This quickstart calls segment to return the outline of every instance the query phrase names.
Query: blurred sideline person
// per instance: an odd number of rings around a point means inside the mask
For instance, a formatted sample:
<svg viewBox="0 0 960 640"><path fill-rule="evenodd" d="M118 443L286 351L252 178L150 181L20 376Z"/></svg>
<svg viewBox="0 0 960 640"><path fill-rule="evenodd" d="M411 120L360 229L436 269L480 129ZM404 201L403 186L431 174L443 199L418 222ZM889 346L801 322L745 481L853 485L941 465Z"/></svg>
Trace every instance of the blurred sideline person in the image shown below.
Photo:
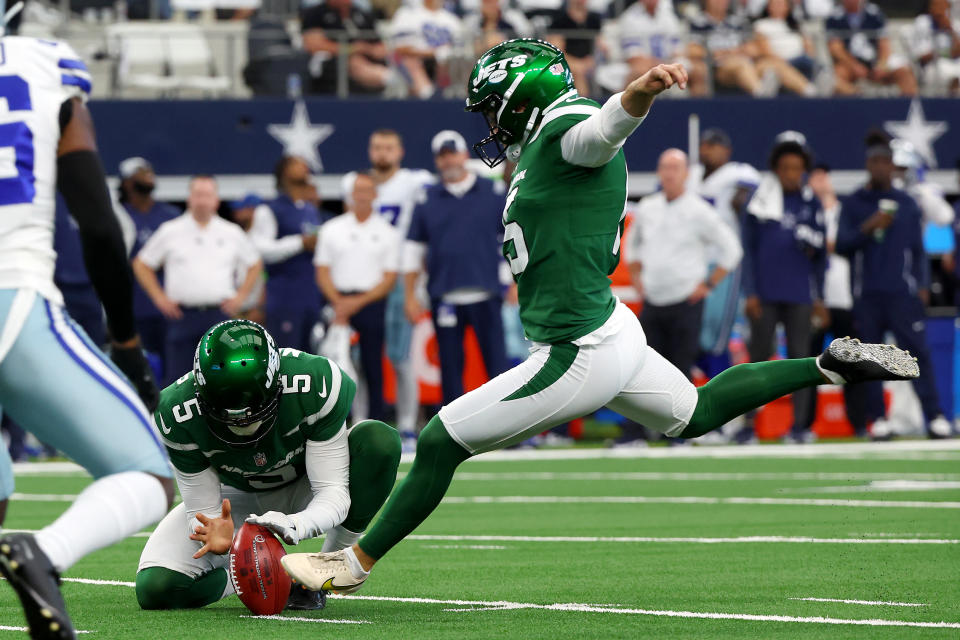
<svg viewBox="0 0 960 640"><path fill-rule="evenodd" d="M502 298L499 274L502 261L499 250L503 233L501 214L506 198L502 183L478 176L467 168L468 153L465 139L456 131L444 130L433 136L431 147L441 182L427 188L422 200L415 209L404 249L404 269L407 314L412 323L424 312L417 298L417 281L424 266L428 281L427 289L439 352L443 403L448 404L463 394L463 379L465 360L463 344L465 327L471 326L476 334L488 377L493 378L507 369L502 312Z"/></svg>
<svg viewBox="0 0 960 640"><path fill-rule="evenodd" d="M731 160L733 148L729 135L721 129L711 128L703 132L699 147L700 163L690 168L687 189L698 193L712 205L721 219L739 238L741 234L740 222L743 209L760 181L760 173L748 164ZM704 355L699 366L709 378L731 365L728 346L734 323L739 309L742 271L739 266L707 296L704 306L704 317L700 340L700 347Z"/></svg>
<svg viewBox="0 0 960 640"><path fill-rule="evenodd" d="M266 285L266 327L279 343L304 351L309 351L311 333L320 316L322 298L315 284L312 257L316 247L318 229L329 217L321 214L310 201L312 195L310 167L303 159L295 156L285 156L278 161L274 169L277 197L260 205L255 209L249 237L264 261L268 278Z"/></svg>
<svg viewBox="0 0 960 640"><path fill-rule="evenodd" d="M152 165L143 157L130 157L119 164L119 174L121 181L119 189L121 205L128 214L136 229L136 236L130 255L135 257L160 225L179 216L181 212L175 207L167 203L157 201L152 197L156 187L156 177ZM134 291L134 310L137 327L144 348L162 358L164 350L166 330L166 320L140 285L135 282ZM160 272L157 277L163 282L163 276Z"/></svg>
<svg viewBox="0 0 960 640"><path fill-rule="evenodd" d="M874 132L867 136L866 163L869 180L866 185L843 199L837 238L837 250L851 261L854 301L853 312L857 336L866 341L882 337L888 331L894 335L899 346L913 353L918 360L920 375L913 383L920 401L928 436L934 439L952 436L952 427L942 414L927 343L925 301L929 284L929 267L922 239L922 215L915 201L905 192L893 186L894 166L889 138L881 132ZM881 384L870 384L867 403L868 419L874 420L870 435L876 439L888 439L893 433L886 419Z"/></svg>
<svg viewBox="0 0 960 640"><path fill-rule="evenodd" d="M353 177L350 210L325 224L314 258L316 282L334 312L333 324L351 326L359 335L360 358L368 393L368 418L382 420L385 414L383 390L383 351L385 336L386 297L393 288L396 280L401 242L398 232L382 217L375 214L373 206L377 193L373 177L360 172Z"/></svg>
<svg viewBox="0 0 960 640"><path fill-rule="evenodd" d="M824 281L826 266L826 240L822 206L811 188L805 184L805 177L812 167L812 155L802 134L788 130L777 136L770 154L769 167L772 173L764 177L748 205L743 225L745 311L750 321L751 335L749 346L750 359L754 362L768 360L775 352L776 325L783 325L788 358L809 357L812 326L825 327L830 321L823 300ZM812 436L806 429L813 421L807 413L811 405L810 396L816 389L801 389L793 394L794 421L789 438L796 442L807 442Z"/></svg>
<svg viewBox="0 0 960 640"><path fill-rule="evenodd" d="M34 533L5 532L0 537L0 573L20 599L32 638L72 638L76 636L59 588L59 576L85 555L123 539L158 521L172 504L173 485L167 459L143 403L156 407L158 393L134 327L132 279L126 249L111 201L97 149L92 118L85 104L92 87L88 69L69 45L52 41L4 36L0 40L7 88L16 88L6 96L5 129L15 133L8 158L17 157L18 172L5 178L0 195L0 366L0 405L17 423L85 468L95 478L56 520ZM78 225L86 270L106 312L112 363L63 309L63 297L54 284L53 240L55 197L58 189ZM0 446L0 526L14 487L12 465L5 446Z"/></svg>
<svg viewBox="0 0 960 640"><path fill-rule="evenodd" d="M690 380L698 352L705 297L738 266L743 254L739 239L703 198L685 187L689 167L686 154L679 149L667 149L659 158L657 170L661 191L640 200L632 225L625 240L628 250L631 281L645 303L639 319L649 345ZM633 441L639 435L636 430L626 426L620 445ZM711 254L717 256L716 266L710 268Z"/></svg>
<svg viewBox="0 0 960 640"><path fill-rule="evenodd" d="M373 207L376 213L396 228L401 242L406 238L417 197L423 187L434 182L432 174L425 170L406 169L401 166L404 155L403 139L395 130L381 129L372 133L369 140L368 153L371 166L370 173L375 183L377 194ZM406 316L404 283L399 279L386 301L386 326L385 330L386 352L394 371L396 380L396 425L402 436L409 437L415 435L419 411L419 384L410 356L413 326ZM356 172L345 174L343 181L343 194L351 194L353 190L352 182ZM399 270L399 263L394 270Z"/></svg>
<svg viewBox="0 0 960 640"><path fill-rule="evenodd" d="M141 285L168 321L165 355L166 384L170 384L192 365L195 347L208 327L238 314L262 275L262 262L250 240L239 226L220 217L217 213L220 203L216 182L213 176L199 175L191 178L186 213L161 225L133 260L133 271ZM161 287L156 274L160 268L165 268L165 282ZM242 285L236 286L237 273L243 274Z"/></svg>

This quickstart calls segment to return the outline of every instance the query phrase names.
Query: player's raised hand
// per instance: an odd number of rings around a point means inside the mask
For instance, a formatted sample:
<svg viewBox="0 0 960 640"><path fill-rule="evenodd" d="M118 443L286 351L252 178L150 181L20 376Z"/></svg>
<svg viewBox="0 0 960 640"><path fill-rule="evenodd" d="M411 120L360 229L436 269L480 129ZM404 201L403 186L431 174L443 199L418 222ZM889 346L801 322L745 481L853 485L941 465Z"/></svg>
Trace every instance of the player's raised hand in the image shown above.
<svg viewBox="0 0 960 640"><path fill-rule="evenodd" d="M688 78L687 71L681 63L656 65L627 86L621 97L621 103L624 109L632 116L639 117L646 115L656 95L661 93L673 86L677 86L681 89L686 89Z"/></svg>
<svg viewBox="0 0 960 640"><path fill-rule="evenodd" d="M219 555L223 555L228 552L233 540L234 526L231 514L231 507L229 499L224 499L221 508L221 517L211 518L199 512L196 516L201 525L188 537L192 540L202 542L203 546L193 555L196 560L209 552Z"/></svg>

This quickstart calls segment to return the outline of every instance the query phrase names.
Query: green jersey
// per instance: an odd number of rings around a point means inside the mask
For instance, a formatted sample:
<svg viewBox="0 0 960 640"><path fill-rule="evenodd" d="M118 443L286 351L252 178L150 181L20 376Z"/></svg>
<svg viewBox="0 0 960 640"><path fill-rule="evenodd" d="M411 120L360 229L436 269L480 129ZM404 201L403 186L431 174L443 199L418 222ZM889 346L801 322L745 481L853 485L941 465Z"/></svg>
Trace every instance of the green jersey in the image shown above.
<svg viewBox="0 0 960 640"><path fill-rule="evenodd" d="M612 314L615 304L608 277L619 263L620 243L626 198L627 172L622 149L608 164L595 168L575 166L562 158L561 137L572 126L597 112L599 105L591 100L575 96L546 112L543 122L524 149L513 175L503 216L505 230L503 250L518 286L521 319L528 338L534 341L553 344L573 341L600 327Z"/></svg>
<svg viewBox="0 0 960 640"><path fill-rule="evenodd" d="M355 394L355 383L329 359L282 347L279 371L282 387L277 420L270 432L253 447L229 447L212 433L200 411L194 390L194 375L191 371L162 391L158 408L154 414L154 420L174 467L184 473L197 473L213 467L223 484L250 492L272 490L289 484L305 475L305 448L307 440L324 441L336 435L344 424Z"/></svg>

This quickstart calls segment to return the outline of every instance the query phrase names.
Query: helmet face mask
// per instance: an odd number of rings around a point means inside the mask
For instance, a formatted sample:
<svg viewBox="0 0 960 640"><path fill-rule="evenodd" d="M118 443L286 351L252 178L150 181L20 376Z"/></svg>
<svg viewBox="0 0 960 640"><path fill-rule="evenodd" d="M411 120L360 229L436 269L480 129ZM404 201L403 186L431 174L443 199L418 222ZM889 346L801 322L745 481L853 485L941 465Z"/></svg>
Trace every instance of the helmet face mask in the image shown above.
<svg viewBox="0 0 960 640"><path fill-rule="evenodd" d="M271 336L262 326L247 320L229 320L216 325L206 332L197 347L194 360L194 375L195 395L210 432L219 440L231 447L244 447L253 446L271 431L277 420L282 388L279 379L279 353Z"/></svg>
<svg viewBox="0 0 960 640"><path fill-rule="evenodd" d="M571 72L561 51L548 43L534 39L515 39L497 45L482 55L476 64L468 82L466 111L479 113L484 116L490 134L473 146L475 154L490 167L496 166L508 157L514 159L539 122L545 110L566 94L575 91Z"/></svg>

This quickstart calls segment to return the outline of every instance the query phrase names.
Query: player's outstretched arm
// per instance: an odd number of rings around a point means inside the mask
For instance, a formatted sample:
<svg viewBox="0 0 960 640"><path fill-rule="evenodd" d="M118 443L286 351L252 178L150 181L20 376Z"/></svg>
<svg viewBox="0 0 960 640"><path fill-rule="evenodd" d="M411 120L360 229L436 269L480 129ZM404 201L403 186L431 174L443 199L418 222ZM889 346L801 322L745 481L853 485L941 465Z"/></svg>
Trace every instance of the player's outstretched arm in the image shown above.
<svg viewBox="0 0 960 640"><path fill-rule="evenodd" d="M661 64L652 68L629 84L621 95L621 103L625 111L633 117L642 117L647 114L656 96L666 90L675 85L683 89L687 87L688 75L682 64L676 63L674 64Z"/></svg>
<svg viewBox="0 0 960 640"><path fill-rule="evenodd" d="M61 114L62 131L57 154L58 186L72 215L78 224L86 267L92 283L104 307L112 340L111 358L133 383L143 402L151 411L156 408L159 396L151 371L142 353L135 328L132 304L133 298L133 279L120 226L115 215L106 184L105 175L97 150L92 119L82 99L74 98L64 104Z"/></svg>

